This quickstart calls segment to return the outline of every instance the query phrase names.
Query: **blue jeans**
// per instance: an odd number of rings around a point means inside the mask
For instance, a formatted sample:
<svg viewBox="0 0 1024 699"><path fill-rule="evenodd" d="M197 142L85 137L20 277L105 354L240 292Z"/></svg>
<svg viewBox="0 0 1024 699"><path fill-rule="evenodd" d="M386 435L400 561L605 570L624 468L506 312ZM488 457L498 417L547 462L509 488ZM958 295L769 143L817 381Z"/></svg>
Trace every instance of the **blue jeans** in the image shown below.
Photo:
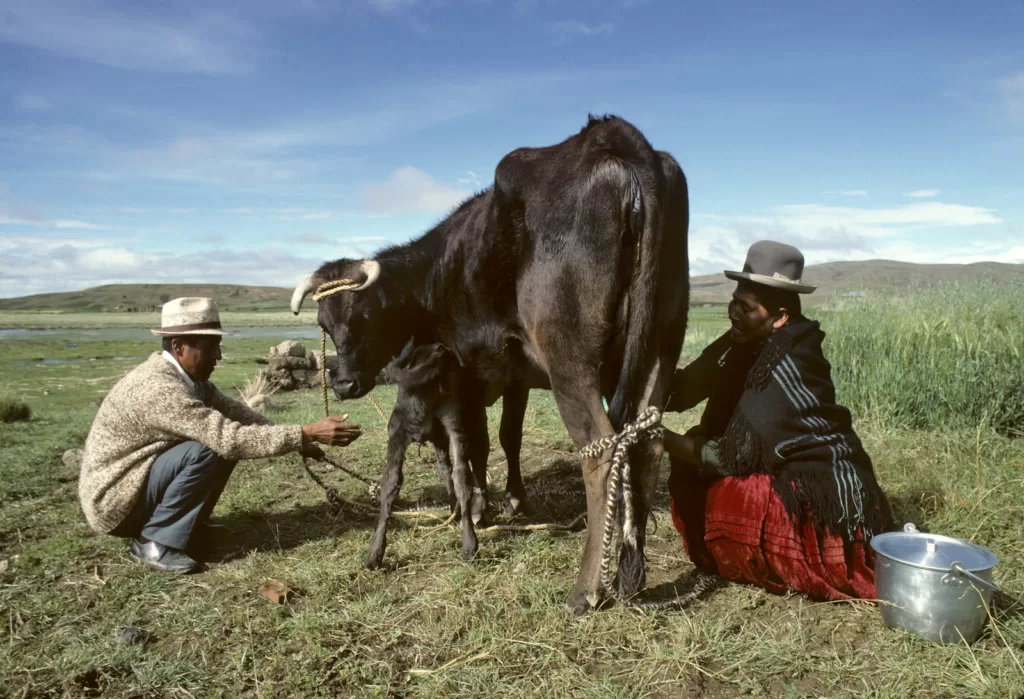
<svg viewBox="0 0 1024 699"><path fill-rule="evenodd" d="M111 533L117 536L134 538L140 536L175 549L186 550L195 526L208 518L220 496L237 462L226 460L198 441L187 441L172 447L158 456L150 468L144 489L128 518Z"/></svg>

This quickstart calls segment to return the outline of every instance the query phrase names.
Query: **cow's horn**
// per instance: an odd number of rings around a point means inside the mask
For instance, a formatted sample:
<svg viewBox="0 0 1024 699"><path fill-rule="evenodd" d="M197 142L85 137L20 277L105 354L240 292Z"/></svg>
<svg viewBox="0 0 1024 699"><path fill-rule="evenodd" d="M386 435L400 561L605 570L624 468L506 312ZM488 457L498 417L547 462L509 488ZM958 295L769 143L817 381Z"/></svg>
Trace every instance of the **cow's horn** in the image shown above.
<svg viewBox="0 0 1024 699"><path fill-rule="evenodd" d="M313 285L312 276L307 276L296 286L291 299L290 307L293 314L298 315L304 298L313 291Z"/></svg>
<svg viewBox="0 0 1024 699"><path fill-rule="evenodd" d="M366 280L357 288L352 291L359 291L364 290L371 286L379 278L381 271L381 266L376 260L363 260L360 267L361 271L366 275Z"/></svg>

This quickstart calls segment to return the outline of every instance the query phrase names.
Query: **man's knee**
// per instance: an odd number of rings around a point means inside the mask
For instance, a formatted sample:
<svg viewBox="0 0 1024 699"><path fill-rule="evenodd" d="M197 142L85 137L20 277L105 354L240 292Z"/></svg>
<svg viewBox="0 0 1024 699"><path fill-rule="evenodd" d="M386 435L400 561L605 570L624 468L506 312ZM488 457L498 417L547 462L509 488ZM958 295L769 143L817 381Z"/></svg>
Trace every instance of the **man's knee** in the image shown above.
<svg viewBox="0 0 1024 699"><path fill-rule="evenodd" d="M226 459L207 446L197 441L191 441L186 443L188 447L185 458L188 463L198 468L209 469L224 469L229 470L233 469L237 462Z"/></svg>

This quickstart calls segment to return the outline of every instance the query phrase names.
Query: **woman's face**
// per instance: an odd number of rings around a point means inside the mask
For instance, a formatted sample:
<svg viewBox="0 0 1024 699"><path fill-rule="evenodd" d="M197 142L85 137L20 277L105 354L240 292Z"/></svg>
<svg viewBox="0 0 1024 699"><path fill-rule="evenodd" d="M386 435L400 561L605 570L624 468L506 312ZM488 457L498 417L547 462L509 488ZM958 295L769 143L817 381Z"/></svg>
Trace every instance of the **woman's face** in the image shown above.
<svg viewBox="0 0 1024 699"><path fill-rule="evenodd" d="M736 344L744 344L768 338L774 330L785 325L788 320L788 312L784 309L780 309L780 313L773 316L768 311L760 302L750 285L739 282L729 305L728 314L731 324L732 341Z"/></svg>

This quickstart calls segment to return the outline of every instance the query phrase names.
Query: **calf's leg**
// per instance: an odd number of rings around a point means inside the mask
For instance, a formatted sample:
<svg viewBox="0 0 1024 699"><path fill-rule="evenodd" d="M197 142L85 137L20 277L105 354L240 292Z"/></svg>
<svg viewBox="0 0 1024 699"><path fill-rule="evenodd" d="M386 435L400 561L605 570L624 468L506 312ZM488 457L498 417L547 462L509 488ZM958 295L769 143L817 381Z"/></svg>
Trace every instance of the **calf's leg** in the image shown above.
<svg viewBox="0 0 1024 699"><path fill-rule="evenodd" d="M380 567L386 548L387 527L394 502L398 495L403 481L403 462L408 445L408 441L396 421L389 421L389 427L394 424L393 428L389 429L388 456L386 470L380 484L380 512L376 528L372 537L369 551L364 561L365 568L374 569Z"/></svg>
<svg viewBox="0 0 1024 699"><path fill-rule="evenodd" d="M503 395L503 404L499 435L500 442L506 457L508 471L505 498L505 514L512 515L526 512L526 494L521 475L521 453L523 426L529 393L529 389L519 384L507 387Z"/></svg>
<svg viewBox="0 0 1024 699"><path fill-rule="evenodd" d="M449 453L449 438L440 420L434 419L431 434L431 440L436 455L435 468L439 478L447 494L450 512L456 512L456 502L454 488L452 480L452 465Z"/></svg>
<svg viewBox="0 0 1024 699"><path fill-rule="evenodd" d="M470 560L476 555L478 544L473 521L471 504L473 480L468 465L469 446L467 437L457 417L455 410L450 410L441 418L449 436L453 461L452 480L457 502L461 513L462 551L465 559Z"/></svg>

